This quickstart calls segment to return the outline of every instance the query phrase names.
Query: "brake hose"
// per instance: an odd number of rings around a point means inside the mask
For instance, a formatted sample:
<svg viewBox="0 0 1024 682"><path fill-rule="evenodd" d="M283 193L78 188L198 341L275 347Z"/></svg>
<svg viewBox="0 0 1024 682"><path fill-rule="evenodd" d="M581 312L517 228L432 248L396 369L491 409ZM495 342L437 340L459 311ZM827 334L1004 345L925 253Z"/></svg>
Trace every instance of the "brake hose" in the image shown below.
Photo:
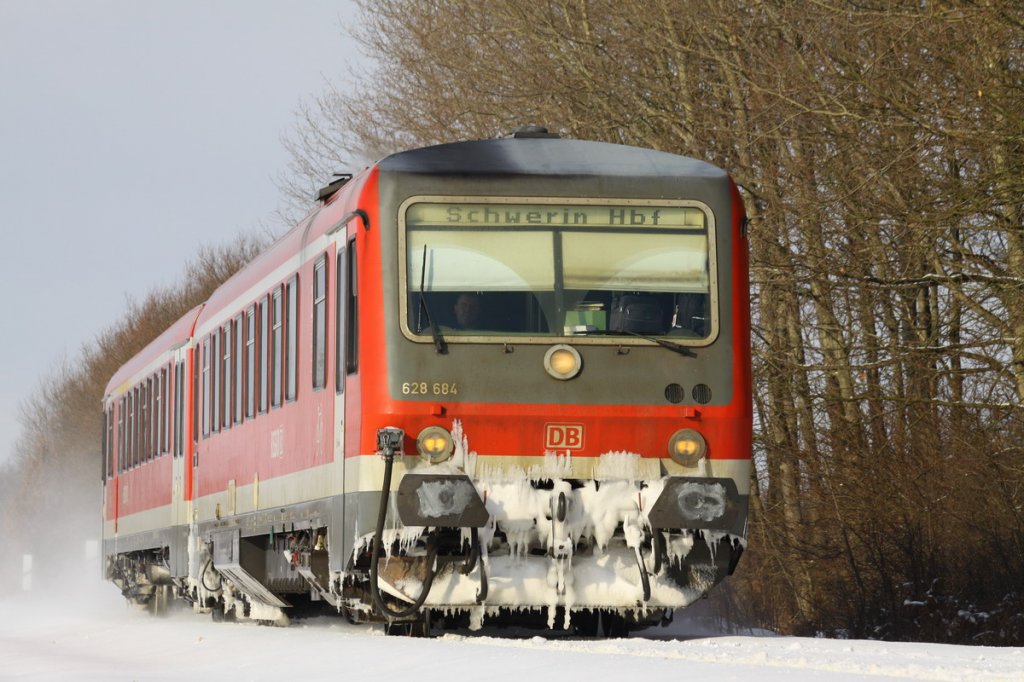
<svg viewBox="0 0 1024 682"><path fill-rule="evenodd" d="M209 586L206 581L206 575L212 563L212 559L211 557L204 565L200 575L200 580L203 587L210 592L215 592L222 588L222 580L219 575L215 573L218 578L218 586L214 587Z"/></svg>
<svg viewBox="0 0 1024 682"><path fill-rule="evenodd" d="M378 566L381 547L381 540L389 501L394 454L394 450L390 447L383 447L382 452L385 462L385 472L381 491L379 511L373 541L370 571L370 585L372 598L377 608L390 619L404 618L416 613L424 603L430 591L435 575L434 565L437 549L435 543L428 538L427 573L423 583L421 594L410 606L398 611L394 611L383 601L378 582Z"/></svg>

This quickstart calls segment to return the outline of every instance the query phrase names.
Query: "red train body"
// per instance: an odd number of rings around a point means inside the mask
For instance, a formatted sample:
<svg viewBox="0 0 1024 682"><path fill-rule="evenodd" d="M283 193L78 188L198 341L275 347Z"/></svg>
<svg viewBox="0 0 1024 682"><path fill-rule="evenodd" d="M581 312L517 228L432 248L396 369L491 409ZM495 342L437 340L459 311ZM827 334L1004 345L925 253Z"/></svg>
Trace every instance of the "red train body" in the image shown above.
<svg viewBox="0 0 1024 682"><path fill-rule="evenodd" d="M748 269L744 210L735 186L725 173L705 163L650 150L570 140L530 130L504 139L444 145L396 154L326 189L307 218L144 349L111 379L105 395L103 543L107 574L131 600L160 608L170 599L185 599L198 611L277 621L295 604L321 600L352 618L422 629L430 614L477 625L486 618L528 620L536 613L547 627L595 628L599 615L614 628L656 620L699 597L733 570L745 544L751 449Z"/></svg>

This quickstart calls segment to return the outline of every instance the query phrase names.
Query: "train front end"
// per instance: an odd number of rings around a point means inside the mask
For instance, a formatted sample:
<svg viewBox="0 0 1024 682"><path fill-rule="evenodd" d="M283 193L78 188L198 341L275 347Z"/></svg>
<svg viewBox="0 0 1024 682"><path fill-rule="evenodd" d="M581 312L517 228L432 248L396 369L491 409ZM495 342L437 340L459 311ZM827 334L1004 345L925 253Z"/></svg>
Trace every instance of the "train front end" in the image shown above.
<svg viewBox="0 0 1024 682"><path fill-rule="evenodd" d="M540 613L552 628L604 614L624 622L648 623L692 602L733 571L745 545L751 449L748 275L744 212L734 185L723 171L692 159L644 149L537 135L431 147L391 156L379 165L375 250L363 263L380 263L380 285L359 295L379 312L382 347L361 350L371 375L387 379L363 383L360 449L385 455L364 458L357 474L363 491L380 490L384 468L394 475L381 510L374 584L387 608L469 614L471 623L511 613ZM360 496L358 519L378 517L379 494Z"/></svg>

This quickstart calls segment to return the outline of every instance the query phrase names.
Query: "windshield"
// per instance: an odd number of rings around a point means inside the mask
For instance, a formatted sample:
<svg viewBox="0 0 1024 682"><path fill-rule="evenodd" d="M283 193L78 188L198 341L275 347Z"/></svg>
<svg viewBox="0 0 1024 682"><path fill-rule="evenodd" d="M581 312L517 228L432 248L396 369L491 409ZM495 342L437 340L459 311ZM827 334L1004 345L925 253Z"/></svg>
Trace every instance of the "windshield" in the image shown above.
<svg viewBox="0 0 1024 682"><path fill-rule="evenodd" d="M446 337L571 336L595 334L631 336L638 334L706 340L712 333L712 256L708 212L694 205L562 203L463 203L422 201L409 204L405 213L406 325L413 334L429 334L431 318Z"/></svg>

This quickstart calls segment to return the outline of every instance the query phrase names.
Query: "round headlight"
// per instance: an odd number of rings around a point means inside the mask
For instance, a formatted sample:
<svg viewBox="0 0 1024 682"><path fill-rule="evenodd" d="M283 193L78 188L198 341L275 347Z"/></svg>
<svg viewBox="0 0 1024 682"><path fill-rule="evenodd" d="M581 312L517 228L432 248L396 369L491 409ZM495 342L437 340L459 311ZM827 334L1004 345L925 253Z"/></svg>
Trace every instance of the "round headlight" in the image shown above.
<svg viewBox="0 0 1024 682"><path fill-rule="evenodd" d="M564 344L557 344L548 349L544 358L544 367L548 374L559 380L567 380L573 378L579 373L582 364L581 357L576 349Z"/></svg>
<svg viewBox="0 0 1024 682"><path fill-rule="evenodd" d="M693 467L705 456L707 449L706 441L701 434L693 429L688 428L677 431L671 438L668 445L669 456L675 461L685 467Z"/></svg>
<svg viewBox="0 0 1024 682"><path fill-rule="evenodd" d="M445 461L452 455L454 446L451 434L444 428L437 426L428 426L421 431L417 439L417 449L422 457L435 464Z"/></svg>

